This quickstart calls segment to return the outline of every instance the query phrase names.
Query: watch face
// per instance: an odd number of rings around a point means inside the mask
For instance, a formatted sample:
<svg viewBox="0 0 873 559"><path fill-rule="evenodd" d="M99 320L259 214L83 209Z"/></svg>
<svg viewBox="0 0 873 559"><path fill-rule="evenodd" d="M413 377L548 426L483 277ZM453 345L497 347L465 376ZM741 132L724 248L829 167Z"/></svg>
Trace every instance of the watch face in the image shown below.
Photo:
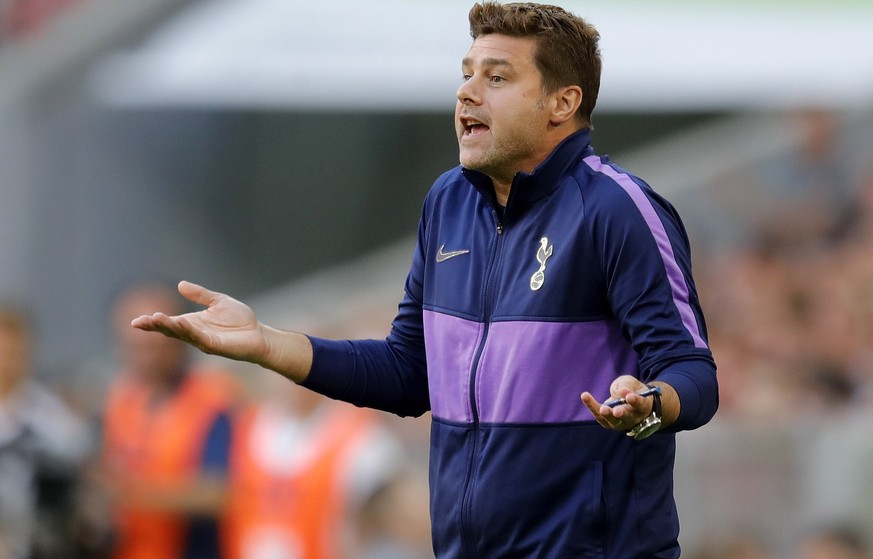
<svg viewBox="0 0 873 559"><path fill-rule="evenodd" d="M633 435L635 440L642 440L657 432L661 424L661 420L659 417L652 415L645 419L638 427Z"/></svg>

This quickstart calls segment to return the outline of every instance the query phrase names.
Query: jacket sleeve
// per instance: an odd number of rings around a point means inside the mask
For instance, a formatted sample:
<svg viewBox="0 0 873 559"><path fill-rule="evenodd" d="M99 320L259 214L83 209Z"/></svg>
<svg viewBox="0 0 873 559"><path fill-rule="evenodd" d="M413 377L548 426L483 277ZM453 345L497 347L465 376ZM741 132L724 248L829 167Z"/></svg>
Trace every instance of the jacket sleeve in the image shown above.
<svg viewBox="0 0 873 559"><path fill-rule="evenodd" d="M423 330L422 305L423 225L419 225L419 238L405 286L405 294L400 304L389 335L383 340L343 340L339 341L310 337L313 348L313 363L309 375L301 385L332 398L349 402L357 406L374 408L403 416L419 416L430 409Z"/></svg>
<svg viewBox="0 0 873 559"><path fill-rule="evenodd" d="M693 429L705 424L713 417L718 407L718 389L715 364L712 359L698 358L674 362L669 364L657 374L657 380L664 382L675 389L680 399L680 414L676 422L669 426L666 431L671 432Z"/></svg>
<svg viewBox="0 0 873 559"><path fill-rule="evenodd" d="M680 397L680 417L668 430L675 431L699 427L710 420L719 406L715 364L707 340L706 327L691 273L690 247L684 227L674 208L636 177L610 169L611 178L622 188L607 188L593 209L592 236L600 255L609 306L621 325L623 335L629 340L638 356L641 380L648 382L656 379L672 386Z"/></svg>

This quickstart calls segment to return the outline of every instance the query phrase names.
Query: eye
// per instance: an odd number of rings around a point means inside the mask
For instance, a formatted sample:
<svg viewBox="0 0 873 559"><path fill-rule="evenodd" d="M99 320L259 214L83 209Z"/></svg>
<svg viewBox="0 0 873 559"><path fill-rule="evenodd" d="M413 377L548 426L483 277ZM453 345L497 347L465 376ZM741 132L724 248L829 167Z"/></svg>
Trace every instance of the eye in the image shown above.
<svg viewBox="0 0 873 559"><path fill-rule="evenodd" d="M473 77L469 74L463 74L462 79L462 81L466 82L467 81Z"/></svg>
<svg viewBox="0 0 873 559"><path fill-rule="evenodd" d="M500 83L506 81L505 78L499 75L492 75L489 80L493 83Z"/></svg>

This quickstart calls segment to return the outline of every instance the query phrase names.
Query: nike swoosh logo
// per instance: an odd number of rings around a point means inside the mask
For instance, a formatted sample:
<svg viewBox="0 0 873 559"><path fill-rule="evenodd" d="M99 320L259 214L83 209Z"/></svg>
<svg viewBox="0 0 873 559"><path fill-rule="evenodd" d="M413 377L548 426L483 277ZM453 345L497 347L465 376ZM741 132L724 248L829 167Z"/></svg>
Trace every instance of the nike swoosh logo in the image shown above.
<svg viewBox="0 0 873 559"><path fill-rule="evenodd" d="M439 249L436 255L436 262L440 263L455 257L466 254L470 253L470 250L457 250L445 252L445 245L442 245Z"/></svg>

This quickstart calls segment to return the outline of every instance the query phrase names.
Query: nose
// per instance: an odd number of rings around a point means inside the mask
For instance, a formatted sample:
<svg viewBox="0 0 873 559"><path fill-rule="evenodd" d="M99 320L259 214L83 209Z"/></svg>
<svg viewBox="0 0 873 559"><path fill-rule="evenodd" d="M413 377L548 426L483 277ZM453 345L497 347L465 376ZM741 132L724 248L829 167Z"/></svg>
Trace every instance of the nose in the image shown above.
<svg viewBox="0 0 873 559"><path fill-rule="evenodd" d="M460 103L465 104L478 104L480 101L480 95L476 83L476 77L470 77L469 79L465 79L459 87L456 94Z"/></svg>

